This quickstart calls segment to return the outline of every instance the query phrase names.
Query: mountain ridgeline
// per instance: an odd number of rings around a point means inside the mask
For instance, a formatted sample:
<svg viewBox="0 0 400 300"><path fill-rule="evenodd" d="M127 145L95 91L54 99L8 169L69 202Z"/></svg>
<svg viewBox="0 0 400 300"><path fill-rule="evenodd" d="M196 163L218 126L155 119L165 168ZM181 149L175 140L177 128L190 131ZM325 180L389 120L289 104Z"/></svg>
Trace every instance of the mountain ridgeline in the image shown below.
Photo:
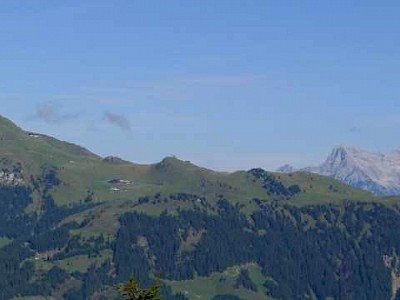
<svg viewBox="0 0 400 300"><path fill-rule="evenodd" d="M344 184L332 178L307 172L273 173L258 168L231 173L215 172L169 156L157 164L145 165L136 164L111 156L104 159L81 147L42 135L24 131L5 118L0 118L0 213L0 299L119 299L114 286L133 277L148 287L158 277L162 283L162 299L267 299L400 299L400 238L397 233L400 223L400 199L395 197L378 197L370 193Z"/></svg>
<svg viewBox="0 0 400 300"><path fill-rule="evenodd" d="M301 169L302 172L309 172L332 177L354 187L366 190L378 195L400 195L400 149L386 155L380 153L370 152L357 148L345 147L339 146L334 148L329 156L320 166ZM298 171L289 165L285 165L278 169L277 172L290 173Z"/></svg>

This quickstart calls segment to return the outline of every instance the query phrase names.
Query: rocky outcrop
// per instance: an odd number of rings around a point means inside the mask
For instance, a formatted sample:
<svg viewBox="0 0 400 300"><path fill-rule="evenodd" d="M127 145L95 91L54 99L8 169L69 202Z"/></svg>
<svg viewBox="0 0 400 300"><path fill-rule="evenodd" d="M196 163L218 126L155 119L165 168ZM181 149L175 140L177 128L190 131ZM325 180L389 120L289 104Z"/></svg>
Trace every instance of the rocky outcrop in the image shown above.
<svg viewBox="0 0 400 300"><path fill-rule="evenodd" d="M0 171L0 184L6 185L4 184L15 185L21 184L23 183L23 179L17 174L11 172L5 171L7 170L4 170Z"/></svg>
<svg viewBox="0 0 400 300"><path fill-rule="evenodd" d="M352 186L372 192L379 195L400 195L400 151L395 151L387 155L363 150L358 148L340 147L335 147L324 163L317 167L306 168L301 171L306 171L332 177Z"/></svg>

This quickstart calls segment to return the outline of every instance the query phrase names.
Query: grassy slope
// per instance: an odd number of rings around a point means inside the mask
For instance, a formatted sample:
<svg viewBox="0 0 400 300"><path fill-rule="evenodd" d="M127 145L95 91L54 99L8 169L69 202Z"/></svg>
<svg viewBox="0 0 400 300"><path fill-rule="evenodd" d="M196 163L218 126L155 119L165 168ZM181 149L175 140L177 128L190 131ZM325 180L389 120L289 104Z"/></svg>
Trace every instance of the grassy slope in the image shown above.
<svg viewBox="0 0 400 300"><path fill-rule="evenodd" d="M157 215L166 209L173 214L178 208L185 209L193 208L193 203L170 202L155 204L150 203L138 205L137 201L140 196L152 196L158 192L164 197L176 193L194 194L200 197L205 197L210 205L215 206L220 194L232 202L243 205L242 211L249 214L256 209L255 204L249 201L255 197L267 201L279 200L276 196L268 194L262 187L261 183L257 181L247 172L241 171L233 173L215 172L172 157L167 158L157 164L149 165L142 165L125 162L114 163L103 159L78 146L41 135L33 137L6 119L0 117L0 159L6 158L14 163L21 162L24 172L24 180L28 184L31 175L35 177L40 176L42 166L56 167L62 184L51 192L57 204L67 206L84 199L90 191L94 193L94 201L101 203L99 206L70 217L65 222L72 220L82 221L89 216L93 216L93 220L86 226L72 233L87 236L96 236L102 233L111 237L118 231L118 216L128 211L136 210L152 215ZM399 197L381 198L375 197L370 193L355 189L330 178L308 173L298 173L288 174L274 173L275 177L286 186L298 184L302 192L285 201L291 204L299 206L315 204L335 203L340 204L347 200L367 201L380 201L389 205L399 206ZM217 274L209 278L198 278L189 282L170 282L175 291L182 291L186 289L203 297L198 299L209 299L210 294L197 288L202 285L211 286L213 293L234 293L247 299L246 290L233 291L232 286L219 284L220 276L228 276L229 270L223 274ZM55 264L69 271L79 267L86 268L92 261L87 257L75 257L65 261L60 261ZM111 191L108 181L114 178L129 180L133 184L120 186L120 191ZM253 268L250 273L257 278L257 271ZM251 299L266 299L260 296L252 295ZM101 256L94 261L102 260ZM48 265L40 267L52 267Z"/></svg>
<svg viewBox="0 0 400 300"><path fill-rule="evenodd" d="M304 172L298 172L290 174L280 174L276 176L287 186L294 184L298 184L302 191L302 192L291 199L291 203L299 206L306 205L332 203L339 203L345 200L351 200L374 201L381 199L368 192L354 188L333 179L332 178Z"/></svg>
<svg viewBox="0 0 400 300"><path fill-rule="evenodd" d="M263 286L263 284L268 278L262 275L260 268L254 264L250 264L243 266L237 266L229 268L224 273L215 273L208 277L198 277L193 280L183 281L166 281L167 284L170 285L174 293L182 293L190 300L212 299L214 297L218 295L229 294L238 296L243 299L264 300L273 300L265 294L266 290ZM248 290L242 287L235 287L236 280L239 274L241 269L248 269L251 280L256 284L258 290L255 292Z"/></svg>
<svg viewBox="0 0 400 300"><path fill-rule="evenodd" d="M12 241L12 240L6 237L0 237L0 248L4 247L11 243Z"/></svg>
<svg viewBox="0 0 400 300"><path fill-rule="evenodd" d="M77 271L84 273L88 270L91 265L94 264L98 267L105 261L112 258L112 250L104 250L98 255L94 257L89 257L86 255L80 255L68 258L61 260L52 261L48 261L40 259L36 260L37 259L31 259L30 261L35 264L36 271L49 271L52 267L56 266L65 270L66 271L71 273Z"/></svg>
<svg viewBox="0 0 400 300"><path fill-rule="evenodd" d="M59 168L59 174L64 184L55 192L56 200L59 204L66 204L72 201L79 201L81 197L85 196L88 190L95 192L98 201L131 200L139 195L161 191L165 193L184 192L214 198L221 193L231 201L238 202L256 197L263 199L270 198L258 183L254 183L247 172L226 173L214 171L202 168L170 156L157 164L151 165L141 165L130 163L113 163L105 161L96 155L81 147L42 135L33 137L6 119L0 116L0 158L9 158L15 162L22 162L26 175L40 175L42 165L53 166ZM275 174L285 185L298 184L304 192L291 201L303 204L310 204L316 201L338 201L348 198L369 200L373 198L369 193L356 190L329 178L307 173L296 173L292 174ZM119 193L110 193L110 185L106 182L114 177L133 181L133 185L127 186ZM330 184L334 187L335 191L329 189Z"/></svg>
<svg viewBox="0 0 400 300"><path fill-rule="evenodd" d="M58 168L58 176L62 179L62 184L51 192L58 205L69 205L82 201L89 193L94 192L94 201L103 203L100 207L94 208L90 213L95 216L95 220L83 230L86 235L96 235L101 232L114 234L118 228L118 218L120 214L130 210L136 210L156 216L166 209L173 213L178 208L191 208L189 204L168 203L155 205L147 204L136 206L137 199L141 196L151 196L159 192L165 196L176 193L187 193L205 197L211 205L215 205L220 194L234 203L242 204L244 213L250 213L256 209L254 203L250 203L250 199L257 198L267 201L275 200L276 196L269 196L259 182L254 182L252 176L243 171L232 173L217 172L196 166L186 161L182 161L173 157L166 158L158 164L148 165L142 165L125 162L112 163L103 159L81 147L42 135L35 137L31 136L7 119L0 117L0 158L6 158L22 164L24 171L24 179L28 182L31 175L35 177L41 175L41 166L52 166ZM286 174L276 173L275 176L287 186L294 184L299 185L302 191L287 202L297 206L324 203L339 203L345 200L382 201L382 198L378 198L369 193L352 188L330 178L308 173L300 173ZM114 177L131 181L130 185L118 186L120 191L109 190L114 186L107 182ZM85 212L74 216L69 219L81 220L89 213ZM383 202L394 204L398 202L397 197Z"/></svg>

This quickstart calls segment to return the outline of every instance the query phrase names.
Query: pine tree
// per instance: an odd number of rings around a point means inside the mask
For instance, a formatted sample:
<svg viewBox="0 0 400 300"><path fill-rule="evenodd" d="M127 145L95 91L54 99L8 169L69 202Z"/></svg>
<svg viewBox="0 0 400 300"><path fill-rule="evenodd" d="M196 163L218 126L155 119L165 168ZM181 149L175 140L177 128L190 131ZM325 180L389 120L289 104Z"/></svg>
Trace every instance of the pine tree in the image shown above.
<svg viewBox="0 0 400 300"><path fill-rule="evenodd" d="M140 287L139 283L132 279L129 280L117 288L120 293L121 297L121 300L161 300L160 291L160 286L159 282L156 282L153 286L148 289L144 289Z"/></svg>

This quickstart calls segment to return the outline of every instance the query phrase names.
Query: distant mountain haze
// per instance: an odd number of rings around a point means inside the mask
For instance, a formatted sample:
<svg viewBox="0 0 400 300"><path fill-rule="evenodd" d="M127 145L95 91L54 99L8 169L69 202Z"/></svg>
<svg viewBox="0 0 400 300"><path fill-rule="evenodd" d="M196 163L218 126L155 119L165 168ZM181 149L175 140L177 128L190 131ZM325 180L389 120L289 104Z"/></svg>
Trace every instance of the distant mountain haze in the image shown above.
<svg viewBox="0 0 400 300"><path fill-rule="evenodd" d="M378 195L400 195L400 150L396 150L388 154L377 153L368 151L358 148L351 147L337 146L332 151L325 161L321 165L314 167L309 167L299 170L332 177L354 187L366 190ZM276 171L281 172L288 173L298 171L287 164Z"/></svg>

